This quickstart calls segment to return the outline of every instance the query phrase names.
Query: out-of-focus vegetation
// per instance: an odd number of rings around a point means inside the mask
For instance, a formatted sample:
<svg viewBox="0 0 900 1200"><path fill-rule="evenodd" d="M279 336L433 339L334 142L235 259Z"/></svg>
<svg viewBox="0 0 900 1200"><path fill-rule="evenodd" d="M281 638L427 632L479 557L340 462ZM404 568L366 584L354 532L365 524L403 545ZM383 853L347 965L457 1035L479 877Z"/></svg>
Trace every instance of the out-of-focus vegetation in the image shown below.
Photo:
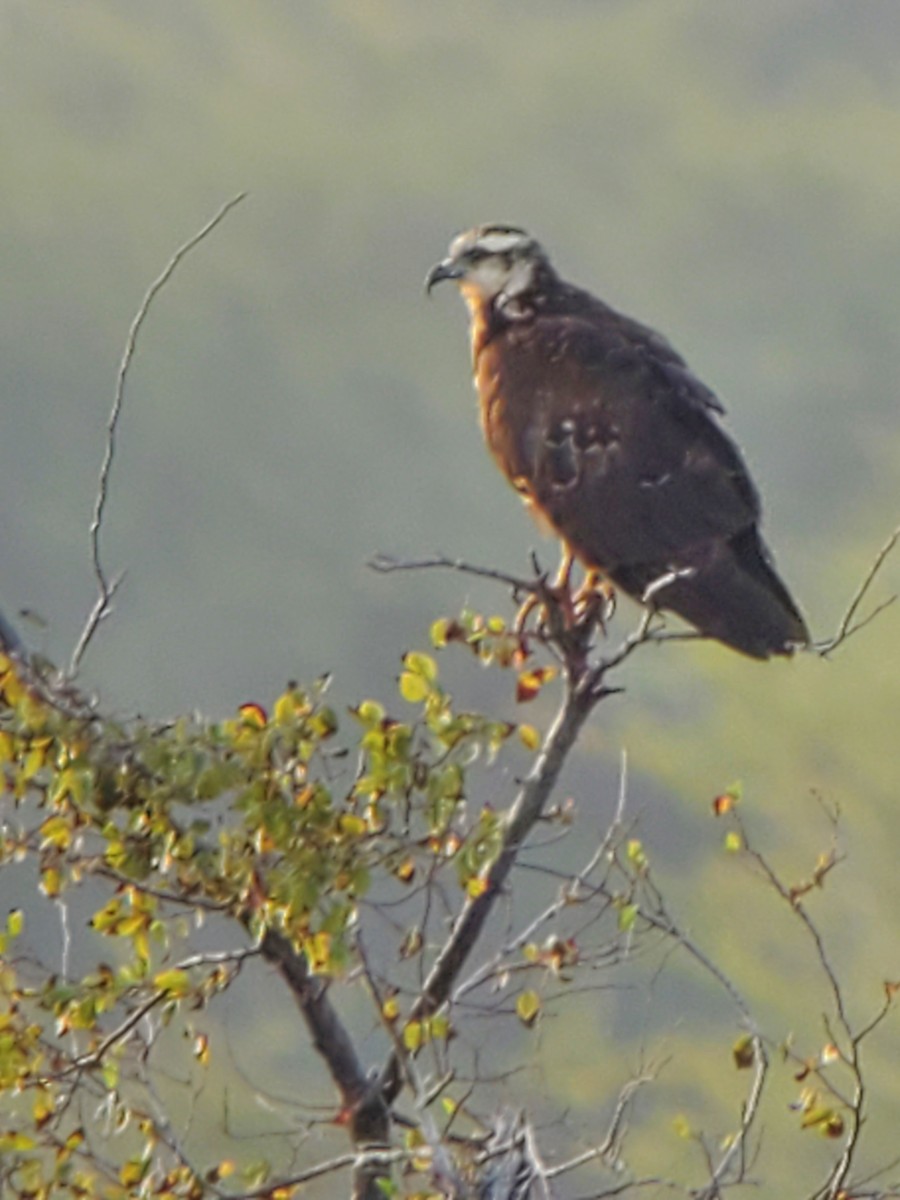
<svg viewBox="0 0 900 1200"><path fill-rule="evenodd" d="M7 608L32 607L50 623L31 638L63 662L93 596L86 532L118 357L133 310L168 256L230 195L247 187L252 197L193 257L150 316L129 383L104 548L109 567L129 569L116 611L86 662L85 682L125 709L228 711L248 696L273 694L289 679L334 671L339 698L386 693L412 631L467 599L499 605L496 594L450 576L373 577L363 565L372 551L445 552L519 571L532 544L553 558L487 460L474 417L462 313L446 296L425 305L420 281L456 229L483 219L514 219L542 237L562 272L665 331L721 396L765 498L769 539L817 634L830 632L877 546L897 519L900 232L900 14L893 0L634 0L420 4L415 0L206 2L8 3L0 5L0 127L3 149L0 381L5 399L0 456L0 592ZM753 665L717 647L675 646L641 657L613 722L607 705L568 781L582 811L609 813L620 746L629 748L633 795L655 863L747 990L771 1005L772 1023L786 1033L821 1002L802 955L772 940L769 913L748 907L740 868L723 866L707 803L737 775L786 871L812 869L821 844L813 791L843 808L850 858L830 884L829 924L839 962L858 980L862 1007L896 971L896 714L900 708L898 621L891 611L834 660ZM553 1029L553 1085L589 1104L598 1066ZM671 1101L690 1113L719 1103L705 1026L669 1035L695 1055L698 1092ZM585 1009L582 1038L595 1020L597 1062L633 1053L627 998L619 1026ZM892 1054L884 1049L879 1114L889 1129L898 1098ZM478 703L504 705L488 676L470 686ZM900 583L896 562L881 586ZM797 1156L817 1154L801 1136Z"/></svg>

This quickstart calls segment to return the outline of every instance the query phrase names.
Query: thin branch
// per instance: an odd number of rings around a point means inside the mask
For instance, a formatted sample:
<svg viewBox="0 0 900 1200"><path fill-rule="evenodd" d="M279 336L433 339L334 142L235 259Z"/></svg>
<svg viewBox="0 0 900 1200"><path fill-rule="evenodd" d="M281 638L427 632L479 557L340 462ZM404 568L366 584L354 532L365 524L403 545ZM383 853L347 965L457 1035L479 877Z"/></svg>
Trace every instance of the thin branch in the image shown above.
<svg viewBox="0 0 900 1200"><path fill-rule="evenodd" d="M266 1184L256 1189L236 1194L222 1192L216 1189L217 1193L229 1200L259 1200L271 1197L276 1190L294 1188L321 1176L352 1167L358 1169L362 1168L375 1169L380 1176L385 1173L384 1168L409 1159L422 1152L420 1147L418 1151L396 1148L398 1149L381 1149L347 1153L314 1165L290 1177Z"/></svg>
<svg viewBox="0 0 900 1200"><path fill-rule="evenodd" d="M547 1178L551 1179L569 1172L598 1159L605 1162L616 1158L616 1151L621 1142L623 1129L629 1109L637 1092L645 1085L655 1081L659 1068L651 1066L640 1074L631 1079L620 1089L604 1139L601 1143L562 1163L555 1166L547 1171Z"/></svg>
<svg viewBox="0 0 900 1200"><path fill-rule="evenodd" d="M593 673L575 679L567 672L564 698L538 757L520 789L508 813L500 851L485 875L483 891L477 896L467 899L448 937L430 970L422 990L409 1015L411 1021L436 1013L447 1000L458 976L476 942L526 839L540 816L557 780L564 763L592 709L600 698ZM390 1056L382 1072L384 1093L389 1103L395 1098L402 1083L396 1053Z"/></svg>
<svg viewBox="0 0 900 1200"><path fill-rule="evenodd" d="M379 553L366 564L374 571L385 574L401 571L411 571L433 569L449 569L457 572L504 583L518 593L535 593L540 589L545 576L538 574L531 580L526 580L495 569L480 567L462 560L440 555L421 560L403 560Z"/></svg>
<svg viewBox="0 0 900 1200"><path fill-rule="evenodd" d="M75 1059L54 1078L60 1078L94 1068L100 1065L106 1052L128 1035L156 1006L169 997L169 993L163 989L152 993L141 1005L135 1009L91 1051Z"/></svg>
<svg viewBox="0 0 900 1200"><path fill-rule="evenodd" d="M813 644L813 648L819 656L825 658L852 636L862 629L899 598L894 594L880 604L869 614L854 624L854 619L862 603L866 597L886 560L892 552L900 539L900 525L892 533L876 555L870 567L853 596L839 624L835 635L825 642Z"/></svg>
<svg viewBox="0 0 900 1200"><path fill-rule="evenodd" d="M691 1193L699 1200L716 1200L736 1160L741 1161L750 1132L758 1114L769 1067L769 1062L761 1034L748 1004L734 983L675 921L666 908L661 894L648 878L645 884L655 903L656 912L642 912L643 919L665 932L706 970L721 986L733 1002L749 1032L753 1050L754 1076L742 1107L741 1120L737 1131L723 1151L717 1164L710 1163L710 1178L707 1184ZM742 1180L742 1172L739 1165L738 1180Z"/></svg>
<svg viewBox="0 0 900 1200"><path fill-rule="evenodd" d="M107 435L92 518L89 530L93 571L98 587L98 595L89 613L71 657L68 678L74 677L100 623L109 615L113 598L124 577L121 572L110 580L102 563L100 543L112 469L116 451L116 439L124 401L125 387L141 329L156 296L166 285L181 261L214 230L230 211L246 197L245 191L232 198L194 235L177 249L161 273L148 289L130 327L118 373L116 389L106 428Z"/></svg>
<svg viewBox="0 0 900 1200"><path fill-rule="evenodd" d="M533 939L541 927L551 921L578 898L586 882L597 866L606 856L622 824L627 794L627 756L623 750L621 758L620 779L615 813L596 849L578 873L571 877L567 877L556 898L517 934L508 938L492 958L485 962L468 978L460 983L453 992L454 1003L484 983L499 971L506 957L516 952Z"/></svg>

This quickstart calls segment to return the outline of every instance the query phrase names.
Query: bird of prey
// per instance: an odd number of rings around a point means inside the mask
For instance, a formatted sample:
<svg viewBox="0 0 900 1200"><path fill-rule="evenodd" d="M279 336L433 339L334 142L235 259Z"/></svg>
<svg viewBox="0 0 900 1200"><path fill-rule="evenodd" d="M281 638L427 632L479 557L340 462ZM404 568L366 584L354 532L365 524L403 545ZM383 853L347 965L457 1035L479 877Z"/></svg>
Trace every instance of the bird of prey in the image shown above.
<svg viewBox="0 0 900 1200"><path fill-rule="evenodd" d="M677 613L700 632L756 659L788 654L810 641L804 619L777 573L759 530L760 500L737 447L721 427L722 405L663 336L559 277L540 244L519 227L491 223L460 234L425 280L428 292L443 279L457 281L469 309L473 365L484 436L498 464L532 510L562 538L570 567L572 557L640 602Z"/></svg>

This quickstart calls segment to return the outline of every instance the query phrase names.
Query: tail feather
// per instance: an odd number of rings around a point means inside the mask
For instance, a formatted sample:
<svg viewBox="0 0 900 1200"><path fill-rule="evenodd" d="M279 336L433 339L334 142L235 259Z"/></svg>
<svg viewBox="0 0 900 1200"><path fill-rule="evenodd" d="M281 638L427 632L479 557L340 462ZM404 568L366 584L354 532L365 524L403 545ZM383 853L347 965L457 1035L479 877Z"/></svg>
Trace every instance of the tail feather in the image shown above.
<svg viewBox="0 0 900 1200"><path fill-rule="evenodd" d="M730 540L716 539L690 548L676 563L621 567L610 575L614 583L639 600L655 582L673 571L685 572L653 591L653 602L661 609L673 611L693 625L698 631L752 657L765 660L773 655L790 655L797 647L809 643L809 635L804 619L776 571L756 526L750 526Z"/></svg>

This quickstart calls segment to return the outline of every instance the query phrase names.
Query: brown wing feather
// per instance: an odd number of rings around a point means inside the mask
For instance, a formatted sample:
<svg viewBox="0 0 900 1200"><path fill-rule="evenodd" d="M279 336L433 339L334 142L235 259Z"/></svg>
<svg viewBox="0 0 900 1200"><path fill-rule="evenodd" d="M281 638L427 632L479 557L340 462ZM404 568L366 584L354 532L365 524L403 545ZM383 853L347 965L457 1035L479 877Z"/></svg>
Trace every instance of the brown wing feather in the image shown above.
<svg viewBox="0 0 900 1200"><path fill-rule="evenodd" d="M718 424L719 403L662 337L575 289L567 289L562 312L539 312L533 320L513 323L484 340L475 361L486 438L501 467L520 489L524 481L535 509L542 512L582 560L605 571L623 589L640 598L649 584L674 567L692 572L657 595L656 602L681 614L702 631L756 657L789 652L792 644L808 640L804 622L772 566L758 532L760 501L738 450Z"/></svg>
<svg viewBox="0 0 900 1200"><path fill-rule="evenodd" d="M618 331L571 316L543 316L527 330L512 329L484 350L486 376L494 378L493 414L485 422L489 443L509 476L529 479L536 501L581 556L607 570L623 564L665 560L691 544L713 537L729 537L758 518L759 500L736 449L720 428L703 395L682 363L661 361L648 346L631 343ZM501 342L514 339L519 344L505 348Z"/></svg>

